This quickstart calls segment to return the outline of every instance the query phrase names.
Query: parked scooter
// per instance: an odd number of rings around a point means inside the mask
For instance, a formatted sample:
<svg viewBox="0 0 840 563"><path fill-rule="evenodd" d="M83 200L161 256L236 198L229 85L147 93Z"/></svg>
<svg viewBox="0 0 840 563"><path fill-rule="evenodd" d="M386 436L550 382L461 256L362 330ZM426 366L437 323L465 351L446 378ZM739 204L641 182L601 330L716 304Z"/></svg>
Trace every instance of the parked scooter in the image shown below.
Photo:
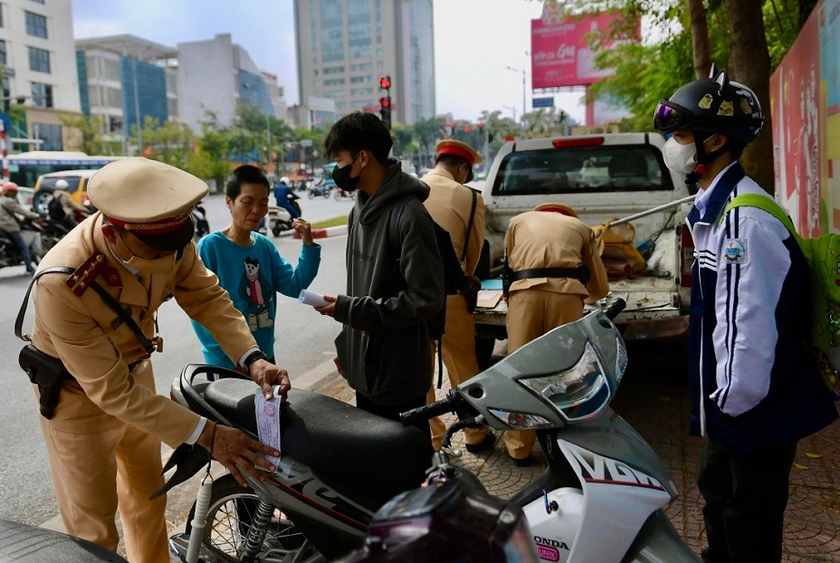
<svg viewBox="0 0 840 563"><path fill-rule="evenodd" d="M191 214L192 219L195 226L195 232L194 237L196 241L210 233L209 220L208 222L206 211L203 205L203 201L201 201L193 207Z"/></svg>
<svg viewBox="0 0 840 563"><path fill-rule="evenodd" d="M293 229L293 218L287 209L277 206L269 206L268 218L272 233L275 237L279 236L281 232ZM301 207L296 199L289 195L288 198L290 203L297 211L298 215L302 215Z"/></svg>
<svg viewBox="0 0 840 563"><path fill-rule="evenodd" d="M449 392L445 399L403 414L406 425L451 412L457 413L460 420L449 428L443 442L447 448L455 431L484 424L498 430L535 429L549 463L545 473L509 500L524 510L533 544L541 560L565 563L586 562L613 563L697 563L701 560L686 546L662 510L678 493L667 471L644 440L608 406L616 392L627 364L627 352L619 332L611 320L625 307L622 299L605 313L593 312L578 321L556 328L513 353L495 365ZM483 561L469 557L472 550L489 548L486 541L475 548L453 550L459 539L482 523L466 519L461 527L440 527L434 524L452 508L429 491L402 495L381 508L368 532L365 549L341 563L391 563ZM428 509L431 520L413 519ZM440 451L437 466L449 464ZM491 508L501 519L505 507ZM520 561L500 557L492 561ZM453 479L464 480L455 473Z"/></svg>
<svg viewBox="0 0 840 563"><path fill-rule="evenodd" d="M125 559L107 549L87 541L54 531L6 520L0 520L0 563L128 563Z"/></svg>
<svg viewBox="0 0 840 563"><path fill-rule="evenodd" d="M374 512L397 493L417 487L423 480L433 452L428 438L419 430L363 411L331 397L305 390L291 389L281 414L281 459L274 473L266 473L264 483L246 476L251 487L241 487L230 474L215 480L210 491L201 488L190 515L186 532L170 537L170 553L183 562L189 552L200 561L259 561L263 562L300 561L331 561L361 546ZM235 427L257 440L254 399L256 384L233 371L211 366L188 365L171 387L172 399L219 424ZM205 468L210 458L204 448L182 445L174 452L164 471L178 467L161 492L168 490ZM207 372L221 374L223 378L210 382L206 377ZM206 502L207 510L195 510L199 501Z"/></svg>
<svg viewBox="0 0 840 563"><path fill-rule="evenodd" d="M33 221L29 219L24 219L20 224L21 233L25 243L28 245L31 258L34 264L39 263L48 249L45 244L43 233L45 221ZM11 266L24 265L23 259L17 250L13 240L11 234L0 228L0 268Z"/></svg>

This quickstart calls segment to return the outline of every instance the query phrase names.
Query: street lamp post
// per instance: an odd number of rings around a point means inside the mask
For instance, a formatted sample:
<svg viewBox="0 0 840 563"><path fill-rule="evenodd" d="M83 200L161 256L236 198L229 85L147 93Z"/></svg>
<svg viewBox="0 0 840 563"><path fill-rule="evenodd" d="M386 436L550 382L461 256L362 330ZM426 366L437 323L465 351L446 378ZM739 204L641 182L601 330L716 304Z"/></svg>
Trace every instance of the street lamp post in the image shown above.
<svg viewBox="0 0 840 563"><path fill-rule="evenodd" d="M521 72L522 76L523 100L523 107L522 114L523 118L527 112L526 101L526 72L525 68L519 69L508 66L506 66L507 69L518 73Z"/></svg>

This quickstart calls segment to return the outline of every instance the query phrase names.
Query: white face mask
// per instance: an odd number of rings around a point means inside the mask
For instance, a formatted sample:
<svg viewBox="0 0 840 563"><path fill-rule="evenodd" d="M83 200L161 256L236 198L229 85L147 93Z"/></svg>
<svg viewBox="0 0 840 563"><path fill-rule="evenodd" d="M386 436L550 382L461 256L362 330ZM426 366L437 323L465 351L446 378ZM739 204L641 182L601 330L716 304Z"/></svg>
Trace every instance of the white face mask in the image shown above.
<svg viewBox="0 0 840 563"><path fill-rule="evenodd" d="M696 152L696 148L693 142L684 145L680 144L671 137L666 142L663 147L663 156L666 166L671 170L677 173L684 174L689 174L693 172L699 163L694 159Z"/></svg>

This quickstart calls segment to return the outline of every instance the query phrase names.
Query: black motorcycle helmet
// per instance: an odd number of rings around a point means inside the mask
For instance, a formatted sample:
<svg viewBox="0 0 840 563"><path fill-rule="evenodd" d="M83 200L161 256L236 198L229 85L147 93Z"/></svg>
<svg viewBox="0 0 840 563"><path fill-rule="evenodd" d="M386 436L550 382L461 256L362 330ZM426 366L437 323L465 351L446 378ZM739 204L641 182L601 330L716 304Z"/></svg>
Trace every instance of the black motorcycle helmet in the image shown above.
<svg viewBox="0 0 840 563"><path fill-rule="evenodd" d="M718 72L713 64L710 77L690 82L679 89L667 100L660 100L654 113L654 127L665 134L682 129L708 134L707 136L695 135L699 168L691 175L696 174L694 181L704 172L705 165L730 150L738 157L746 145L756 139L762 130L764 118L758 98L750 88L730 79L725 69ZM710 154L705 153L703 142L709 136L716 133L725 134L729 140L724 146Z"/></svg>

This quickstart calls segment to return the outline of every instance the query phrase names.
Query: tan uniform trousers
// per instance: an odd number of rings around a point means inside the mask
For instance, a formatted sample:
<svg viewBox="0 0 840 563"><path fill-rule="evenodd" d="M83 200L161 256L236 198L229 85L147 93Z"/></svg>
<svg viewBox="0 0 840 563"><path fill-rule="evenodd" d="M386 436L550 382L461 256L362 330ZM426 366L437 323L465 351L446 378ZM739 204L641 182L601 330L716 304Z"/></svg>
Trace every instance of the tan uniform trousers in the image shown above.
<svg viewBox="0 0 840 563"><path fill-rule="evenodd" d="M442 357L448 373L450 383L453 388L477 374L479 370L475 349L475 326L473 315L467 311L466 302L462 295L450 295L447 299L446 321L445 332L442 339ZM440 418L436 417L429 421L431 429L433 446L438 451L442 443L446 428ZM488 431L486 427L465 430L465 443L470 444L480 444L485 438ZM433 353L433 384L427 395L427 404L437 400L435 394L437 383L437 377L435 373L437 363Z"/></svg>
<svg viewBox="0 0 840 563"><path fill-rule="evenodd" d="M128 560L132 563L157 563L169 561L165 516L166 496L150 501L148 497L163 485L160 441L153 437L105 413L88 398L76 383L72 382L62 389L58 406L52 421L39 417L48 452L60 512L67 533L116 551L119 539L114 517L118 508L122 521ZM139 383L154 390L152 362L146 361L136 367L133 373Z"/></svg>
<svg viewBox="0 0 840 563"><path fill-rule="evenodd" d="M557 327L580 319L583 314L583 302L584 296L576 294L566 294L532 288L513 292L509 295L507 318L508 354ZM530 454L536 439L535 431L530 430L524 431L505 431L504 438L506 448L511 457L518 459L527 458Z"/></svg>

